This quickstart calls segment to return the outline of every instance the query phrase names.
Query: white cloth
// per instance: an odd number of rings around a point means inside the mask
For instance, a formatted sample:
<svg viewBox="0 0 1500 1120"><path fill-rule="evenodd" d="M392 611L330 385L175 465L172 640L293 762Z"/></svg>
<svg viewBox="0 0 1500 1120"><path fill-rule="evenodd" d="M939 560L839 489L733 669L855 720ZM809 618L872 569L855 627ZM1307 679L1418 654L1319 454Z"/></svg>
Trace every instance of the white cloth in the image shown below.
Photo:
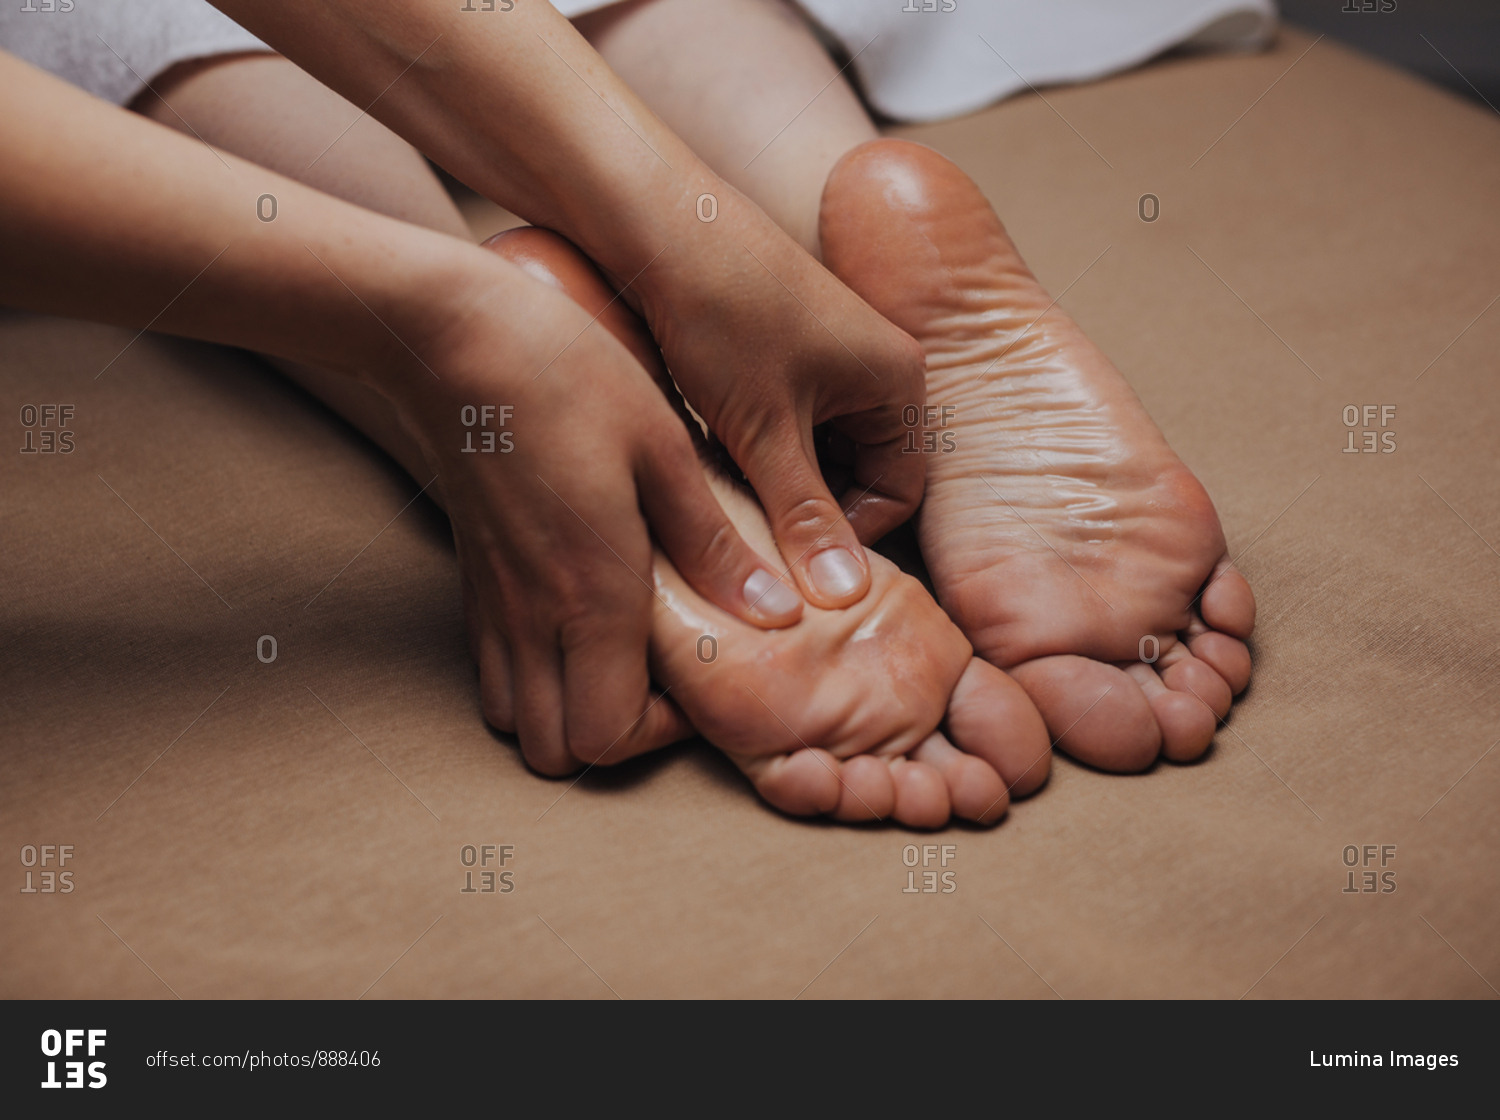
<svg viewBox="0 0 1500 1120"><path fill-rule="evenodd" d="M1274 0L799 0L802 10L853 58L852 66L872 107L892 119L915 122L936 120L974 111L1031 86L1090 80L1133 66L1171 47L1254 49L1269 43L1277 22ZM599 0L554 0L555 6L568 17L607 5Z"/></svg>
<svg viewBox="0 0 1500 1120"><path fill-rule="evenodd" d="M179 62L226 53L271 49L204 0L0 0L0 48L112 102L127 104L157 76Z"/></svg>
<svg viewBox="0 0 1500 1120"><path fill-rule="evenodd" d="M1277 23L1274 0L799 0L808 17L847 52L866 96L878 111L900 121L929 121L973 111L1028 87L1093 79L1137 64L1170 47L1251 49L1267 43ZM270 49L204 0L0 0L0 47L118 104L128 102L159 74L178 62L214 54ZM555 0L555 6L568 17L607 5L608 0Z"/></svg>

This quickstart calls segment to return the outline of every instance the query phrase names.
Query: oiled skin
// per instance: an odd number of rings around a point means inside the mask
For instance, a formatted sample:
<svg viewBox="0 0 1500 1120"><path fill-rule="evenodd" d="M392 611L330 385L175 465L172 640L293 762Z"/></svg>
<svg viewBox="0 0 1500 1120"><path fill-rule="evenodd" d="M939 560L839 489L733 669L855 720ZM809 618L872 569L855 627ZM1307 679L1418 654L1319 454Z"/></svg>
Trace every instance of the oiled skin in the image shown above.
<svg viewBox="0 0 1500 1120"><path fill-rule="evenodd" d="M744 623L698 595L659 549L652 560L655 589L651 650L653 677L665 685L664 703L675 703L701 734L735 761L769 803L794 814L827 813L848 821L890 817L918 827L938 827L952 815L989 824L1003 816L1011 794L1032 793L1047 777L1049 742L1041 717L1014 680L973 656L969 643L919 582L880 555L870 552L871 593L850 607L830 611L808 604L800 623L780 630L763 630ZM621 340L671 395L676 392L643 325L611 294L591 265L563 240L545 231L524 228L492 238L487 246L568 293ZM746 541L779 570L785 569L764 514L751 494L711 466L705 449L705 470L712 490Z"/></svg>
<svg viewBox="0 0 1500 1120"><path fill-rule="evenodd" d="M1254 602L1247 583L1228 563L1224 537L1209 496L1164 441L1122 376L1035 280L978 187L953 163L922 145L887 139L863 144L842 158L825 184L819 225L825 263L839 277L922 344L928 361L928 417L953 450L928 454L928 487L918 519L919 540L941 602L984 658L1013 672L1032 695L1061 745L1095 765L1138 770L1162 752L1180 760L1200 755L1251 670L1244 640L1253 628Z"/></svg>

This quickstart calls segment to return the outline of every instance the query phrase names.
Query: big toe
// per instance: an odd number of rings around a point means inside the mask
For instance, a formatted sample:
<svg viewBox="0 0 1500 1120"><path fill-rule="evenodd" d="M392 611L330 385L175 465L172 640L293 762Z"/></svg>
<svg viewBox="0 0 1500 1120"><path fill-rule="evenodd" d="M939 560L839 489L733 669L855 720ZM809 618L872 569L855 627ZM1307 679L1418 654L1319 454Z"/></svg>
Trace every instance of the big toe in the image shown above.
<svg viewBox="0 0 1500 1120"><path fill-rule="evenodd" d="M1256 609L1254 595L1247 580L1226 557L1217 564L1201 596L1201 611L1205 622L1215 629L1240 639L1248 638L1254 629Z"/></svg>
<svg viewBox="0 0 1500 1120"><path fill-rule="evenodd" d="M971 661L951 694L945 724L948 737L960 750L985 761L999 774L1010 794L1022 797L1037 790L1046 780L1050 771L1050 738L1046 724L1024 689L1003 671L977 657ZM955 801L955 811L966 816Z"/></svg>
<svg viewBox="0 0 1500 1120"><path fill-rule="evenodd" d="M1154 762L1162 746L1161 729L1141 687L1118 667L1074 655L1053 655L1021 663L1008 670L1030 696L1045 722L1054 744L1082 762L1107 770L1125 772L1144 770Z"/></svg>
<svg viewBox="0 0 1500 1120"><path fill-rule="evenodd" d="M839 806L843 793L838 760L826 751L815 749L802 749L787 755L753 758L731 757L752 782L760 796L775 808L792 815L808 816L832 813Z"/></svg>

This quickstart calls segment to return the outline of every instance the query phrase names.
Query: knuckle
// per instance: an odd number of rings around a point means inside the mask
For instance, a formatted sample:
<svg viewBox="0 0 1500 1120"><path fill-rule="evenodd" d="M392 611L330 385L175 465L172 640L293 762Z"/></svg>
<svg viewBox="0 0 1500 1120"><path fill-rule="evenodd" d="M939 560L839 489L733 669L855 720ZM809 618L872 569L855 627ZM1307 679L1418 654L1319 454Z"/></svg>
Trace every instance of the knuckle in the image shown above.
<svg viewBox="0 0 1500 1120"><path fill-rule="evenodd" d="M842 517L842 511L829 497L815 495L800 499L781 509L776 519L780 535L791 535L799 538L819 535L829 532Z"/></svg>
<svg viewBox="0 0 1500 1120"><path fill-rule="evenodd" d="M727 520L721 520L707 535L694 542L690 556L695 572L719 576L735 574L742 565L742 545L738 533Z"/></svg>
<svg viewBox="0 0 1500 1120"><path fill-rule="evenodd" d="M576 600L559 604L554 623L559 642L564 650L585 648L601 638L605 629L600 613L587 602Z"/></svg>

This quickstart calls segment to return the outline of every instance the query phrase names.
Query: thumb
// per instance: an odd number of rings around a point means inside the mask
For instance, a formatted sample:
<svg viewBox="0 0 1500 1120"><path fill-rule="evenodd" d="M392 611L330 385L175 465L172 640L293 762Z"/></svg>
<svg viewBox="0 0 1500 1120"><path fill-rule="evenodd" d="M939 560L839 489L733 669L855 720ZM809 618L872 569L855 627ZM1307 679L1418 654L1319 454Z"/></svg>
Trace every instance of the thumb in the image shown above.
<svg viewBox="0 0 1500 1120"><path fill-rule="evenodd" d="M827 487L817 466L810 430L800 432L789 424L771 430L750 445L739 464L763 505L778 546L796 582L810 602L827 609L845 608L863 598L870 586L868 563L855 530Z"/></svg>

